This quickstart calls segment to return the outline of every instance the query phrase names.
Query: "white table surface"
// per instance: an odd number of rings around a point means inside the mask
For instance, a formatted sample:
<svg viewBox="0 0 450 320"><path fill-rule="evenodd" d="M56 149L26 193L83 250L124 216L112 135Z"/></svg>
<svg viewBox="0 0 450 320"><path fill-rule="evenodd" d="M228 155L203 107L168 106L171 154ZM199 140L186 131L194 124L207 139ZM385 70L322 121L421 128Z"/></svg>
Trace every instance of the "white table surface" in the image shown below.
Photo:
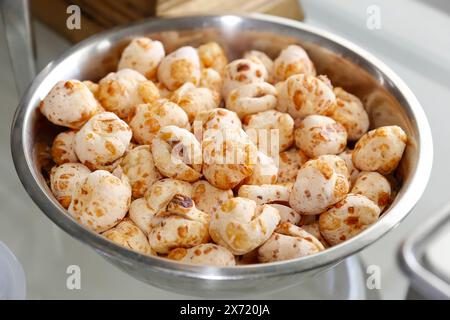
<svg viewBox="0 0 450 320"><path fill-rule="evenodd" d="M450 8L448 1L380 0L302 0L307 16L307 22L341 35L369 50L381 59L402 77L415 93L422 104L432 127L435 151L433 171L429 185L422 199L404 222L395 230L359 254L366 263L380 266L382 273L381 298L401 299L405 297L408 281L399 269L396 257L398 247L403 239L447 202L449 191L448 180L450 176L450 126L448 122L450 118ZM3 114L0 118L0 240L7 244L23 265L26 274L29 298L180 298L184 297L151 287L131 278L108 263L95 253L57 228L44 216L27 195L16 176L11 159L9 145L9 130L17 99L3 31L0 30L0 103ZM67 48L69 44L38 23L36 29L38 52L38 64L40 68ZM82 272L82 291L71 291L66 288L66 267L72 264L80 265ZM369 5L378 5L381 10L381 30L369 30L366 26L367 15L366 10ZM261 298L296 298L295 289L275 294L267 295ZM309 295L304 293L298 296L304 297Z"/></svg>

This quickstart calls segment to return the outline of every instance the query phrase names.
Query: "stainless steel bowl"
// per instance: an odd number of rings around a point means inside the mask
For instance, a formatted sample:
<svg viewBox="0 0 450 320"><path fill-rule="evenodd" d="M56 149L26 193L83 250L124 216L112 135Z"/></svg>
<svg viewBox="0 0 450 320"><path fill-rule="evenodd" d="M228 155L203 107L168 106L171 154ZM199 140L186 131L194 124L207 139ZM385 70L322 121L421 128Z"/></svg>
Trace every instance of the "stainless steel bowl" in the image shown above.
<svg viewBox="0 0 450 320"><path fill-rule="evenodd" d="M112 263L134 277L155 286L174 291L202 296L214 297L271 291L296 284L333 266L372 243L398 225L414 206L422 195L430 174L432 163L432 139L428 122L420 104L412 92L398 76L375 57L352 43L328 32L297 22L281 18L259 15L241 16L228 15L224 16L203 16L148 20L138 24L109 31L95 36L73 47L61 57L48 65L35 79L19 104L12 127L11 148L17 172L27 192L46 215L61 228L77 239L87 244ZM378 222L357 236L339 245L315 255L287 261L265 264L223 268L188 265L156 257L145 256L121 247L86 229L69 216L53 197L42 173L42 168L48 164L45 151L59 129L52 125L39 114L38 105L57 81L72 78L97 80L116 67L120 53L131 37L145 35L163 41L168 51L185 44L197 45L213 39L222 44L231 58L238 57L249 48L260 49L274 56L287 44L298 43L305 47L319 72L329 76L335 86L341 86L361 98L365 103L373 127L394 124L400 125L408 134L409 140L405 154L397 173L402 182L402 186L392 204Z"/></svg>

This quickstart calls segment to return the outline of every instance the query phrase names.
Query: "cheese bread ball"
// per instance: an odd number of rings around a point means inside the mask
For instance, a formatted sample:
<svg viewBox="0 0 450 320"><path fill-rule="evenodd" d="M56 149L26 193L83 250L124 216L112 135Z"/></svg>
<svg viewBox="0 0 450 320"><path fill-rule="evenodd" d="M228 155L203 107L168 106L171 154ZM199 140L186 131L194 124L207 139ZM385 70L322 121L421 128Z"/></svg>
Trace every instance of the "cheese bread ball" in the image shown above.
<svg viewBox="0 0 450 320"><path fill-rule="evenodd" d="M249 136L256 135L258 146L260 150L276 150L280 152L287 150L294 142L294 121L289 114L280 112L275 110L270 110L250 115L244 118L244 129ZM270 154L269 152L265 152L266 154Z"/></svg>
<svg viewBox="0 0 450 320"><path fill-rule="evenodd" d="M292 224L296 225L301 221L302 215L297 212L288 206L286 205L278 204L274 203L270 205L277 209L280 216L280 221L283 222L288 222Z"/></svg>
<svg viewBox="0 0 450 320"><path fill-rule="evenodd" d="M266 82L257 82L255 83L244 84L237 87L230 92L226 99L226 108L235 112L241 119L246 116L268 110L275 109L277 102L277 93L275 87Z"/></svg>
<svg viewBox="0 0 450 320"><path fill-rule="evenodd" d="M74 129L79 129L93 116L98 112L98 103L93 94L85 84L77 80L70 80L66 81L60 81L56 84L42 101L39 106L40 111L48 120L54 124Z"/></svg>
<svg viewBox="0 0 450 320"><path fill-rule="evenodd" d="M162 97L159 89L156 84L151 81L144 81L146 82L141 82L138 87L138 92L144 104L145 103L151 103L155 102ZM127 119L129 119L133 116L135 107L134 106L129 114L128 113Z"/></svg>
<svg viewBox="0 0 450 320"><path fill-rule="evenodd" d="M327 211L321 214L319 218L319 223L320 231L323 236L330 245L336 245L357 235L377 221L380 214L380 208L372 201L363 195L349 194L343 199Z"/></svg>
<svg viewBox="0 0 450 320"><path fill-rule="evenodd" d="M323 161L329 165L335 172L336 173L343 176L348 180L350 181L350 177L348 168L345 161L340 157L339 156L331 155L322 155L317 158L317 160L319 160Z"/></svg>
<svg viewBox="0 0 450 320"><path fill-rule="evenodd" d="M194 85L189 82L184 84L174 92L170 98L170 101L174 102L184 110L187 114L190 122L192 122L197 114L203 111L211 110L218 107L220 100L219 95L215 92L207 88L198 88Z"/></svg>
<svg viewBox="0 0 450 320"><path fill-rule="evenodd" d="M370 131L360 138L356 144L353 153L353 164L359 169L365 171L376 171L384 175L392 173L397 167L401 159L407 143L407 134L398 126L384 126Z"/></svg>
<svg viewBox="0 0 450 320"><path fill-rule="evenodd" d="M210 266L225 267L236 266L235 256L227 249L221 246L211 243L203 244L187 249L185 248L177 248L170 251L167 258L171 259L186 263Z"/></svg>
<svg viewBox="0 0 450 320"><path fill-rule="evenodd" d="M296 146L302 150L308 157L313 158L323 155L330 154L337 154L343 152L347 144L347 133L344 127L339 123L328 117L319 115L311 115L306 117L295 131L295 140Z"/></svg>
<svg viewBox="0 0 450 320"><path fill-rule="evenodd" d="M348 172L345 172L346 168L345 162L335 155L336 162L341 162L340 168L343 166L344 174L338 173L333 165L326 159L320 159L310 160L303 165L299 171L289 199L290 206L297 211L303 214L319 214L323 212L330 206L343 199L349 190Z"/></svg>
<svg viewBox="0 0 450 320"><path fill-rule="evenodd" d="M233 197L233 193L231 189L226 190L222 190L217 188L212 185L207 181L203 180L195 182L192 186L193 191L192 194L192 198L195 203L197 208L204 212L209 214L213 214L222 204L228 200Z"/></svg>
<svg viewBox="0 0 450 320"><path fill-rule="evenodd" d="M298 74L290 77L286 80L277 84L276 87L278 91L278 102L277 109L282 112L287 112L296 120L301 120L310 115L323 115L327 116L332 115L336 107L336 98L331 86L323 77L316 77L305 74Z"/></svg>
<svg viewBox="0 0 450 320"><path fill-rule="evenodd" d="M99 86L98 84L93 82L94 81L86 80L81 82L87 86L94 96L95 97L97 97L98 92L99 88Z"/></svg>
<svg viewBox="0 0 450 320"><path fill-rule="evenodd" d="M58 134L55 138L52 145L51 150L51 155L53 160L56 164L60 165L64 163L74 163L78 162L78 158L76 155L74 145L76 131L72 130L68 130L70 131L65 131Z"/></svg>
<svg viewBox="0 0 450 320"><path fill-rule="evenodd" d="M110 165L123 156L127 149L130 143L132 135L131 130L127 124L113 113L109 112L104 112L93 117L76 133L75 140L75 151L80 162L84 164L92 170L101 169Z"/></svg>
<svg viewBox="0 0 450 320"><path fill-rule="evenodd" d="M376 204L380 207L381 211L389 204L391 195L391 186L388 180L382 175L376 172L361 172L358 176L351 190L351 193L356 194L360 194L365 196Z"/></svg>
<svg viewBox="0 0 450 320"><path fill-rule="evenodd" d="M50 176L50 186L53 194L58 201L64 208L68 208L72 199L72 195L81 182L89 175L90 171L87 167L79 163L66 163L59 166L56 166L51 169Z"/></svg>
<svg viewBox="0 0 450 320"><path fill-rule="evenodd" d="M160 82L164 84L165 87L172 91L176 90L185 83L190 82L198 86L200 79L200 60L196 50L192 47L186 46L180 48L164 57L161 62L158 69L158 78Z"/></svg>
<svg viewBox="0 0 450 320"><path fill-rule="evenodd" d="M239 118L235 112L222 108L218 108L207 111L204 111L197 114L193 123L194 133L198 140L201 141L205 138L210 136L214 136L218 131L227 130L232 130L236 129L238 130L242 128L242 124Z"/></svg>
<svg viewBox="0 0 450 320"><path fill-rule="evenodd" d="M253 172L251 176L247 177L244 181L245 184L252 185L274 184L277 180L278 168L274 160L262 152L258 151L257 156L257 160L253 168Z"/></svg>
<svg viewBox="0 0 450 320"><path fill-rule="evenodd" d="M280 221L280 217L277 210L269 205L258 206L254 201L244 198L238 197L233 198L222 204L220 208L216 213L212 215L209 230L211 237L216 243L225 247L231 251L234 255L242 255L247 253L258 247L266 241L271 235Z"/></svg>
<svg viewBox="0 0 450 320"><path fill-rule="evenodd" d="M132 40L128 46L123 51L117 68L120 70L128 68L138 71L148 79L155 79L158 66L165 55L165 51L163 45L160 41L155 41L145 37L140 37Z"/></svg>
<svg viewBox="0 0 450 320"><path fill-rule="evenodd" d="M166 254L175 248L190 248L208 242L210 238L208 232L210 215L197 209L192 199L184 195L176 194L167 205L167 211L161 211L152 218L151 225L151 229L149 235L149 241L152 248L157 252L161 254Z"/></svg>
<svg viewBox="0 0 450 320"><path fill-rule="evenodd" d="M262 246L258 248L258 260L261 262L272 262L298 258L317 253L325 249L320 241L312 235L296 225L286 222L282 222L280 225L272 235Z"/></svg>
<svg viewBox="0 0 450 320"><path fill-rule="evenodd" d="M174 126L167 126L162 128L153 140L151 148L155 165L161 174L168 177L185 181L192 182L196 181L201 177L202 165L202 150L201 145L192 133L185 129Z"/></svg>
<svg viewBox="0 0 450 320"><path fill-rule="evenodd" d="M155 253L150 246L149 242L145 234L137 227L135 223L129 219L125 219L111 229L108 230L102 234L104 237L128 249L141 253L145 255L154 255Z"/></svg>
<svg viewBox="0 0 450 320"><path fill-rule="evenodd" d="M314 222L307 224L302 225L301 228L305 231L312 235L320 241L324 247L325 248L327 248L331 246L326 242L325 238L321 235L320 230L319 222L318 221L314 221ZM310 216L308 217L312 217L314 216Z"/></svg>
<svg viewBox="0 0 450 320"><path fill-rule="evenodd" d="M143 75L136 71L131 69L122 69L118 71L110 73L105 77L99 81L99 86L98 99L105 110L113 112L121 118L127 118L133 111L136 105L143 103L145 103L140 93L140 87L145 86L149 82Z"/></svg>
<svg viewBox="0 0 450 320"><path fill-rule="evenodd" d="M153 139L162 127L172 125L177 126L181 128L190 129L188 117L184 110L176 104L167 100L162 99L150 104L141 104L136 107L134 116L130 120L129 124L133 132L133 138L140 144L146 144L151 145Z"/></svg>
<svg viewBox="0 0 450 320"><path fill-rule="evenodd" d="M290 45L282 50L279 55L274 61L273 66L273 74L275 82L283 81L293 75L300 74L304 74L314 76L316 75L316 71L314 65L305 50L301 47L297 45Z"/></svg>
<svg viewBox="0 0 450 320"><path fill-rule="evenodd" d="M343 152L337 155L345 161L350 177L350 185L353 186L360 172L354 165L353 162L352 158L353 150L348 149Z"/></svg>
<svg viewBox="0 0 450 320"><path fill-rule="evenodd" d="M211 68L203 68L201 71L199 87L202 87L207 88L216 93L219 98L221 97L221 91L223 83L222 77L219 72Z"/></svg>
<svg viewBox="0 0 450 320"><path fill-rule="evenodd" d="M272 77L273 64L274 64L273 60L266 54L264 52L256 50L251 50L244 53L243 58L251 60L255 62L259 62L263 64L266 69L268 73L267 78L264 80L269 81Z"/></svg>
<svg viewBox="0 0 450 320"><path fill-rule="evenodd" d="M223 48L219 44L215 42L209 42L200 46L199 46L197 50L200 61L202 68L210 68L216 70L220 74L224 73L224 69L228 63L228 60Z"/></svg>
<svg viewBox="0 0 450 320"><path fill-rule="evenodd" d="M178 194L191 198L193 193L192 186L190 183L184 181L173 179L167 178L158 181L153 184L150 188L145 195L145 200L146 198L148 208L153 212L165 211L169 202L171 201L174 196Z"/></svg>
<svg viewBox="0 0 450 320"><path fill-rule="evenodd" d="M223 79L222 96L226 99L231 92L238 87L247 84L264 82L267 76L267 71L262 63L257 63L251 60L247 59L239 59L231 62L226 66L224 72Z"/></svg>
<svg viewBox="0 0 450 320"><path fill-rule="evenodd" d="M366 133L369 127L369 117L360 99L357 97L347 92L341 88L334 88L334 92L336 97L336 110L329 116L339 123L343 125L347 132L349 141L353 141L358 140L362 135Z"/></svg>
<svg viewBox="0 0 450 320"><path fill-rule="evenodd" d="M236 130L225 130L203 140L202 144L203 154L203 174L208 181L214 186L224 190L231 189L243 182L245 178L251 176L253 172L253 168L257 161L257 148L241 128Z"/></svg>
<svg viewBox="0 0 450 320"><path fill-rule="evenodd" d="M150 146L146 145L141 145L130 150L121 161L121 167L128 178L132 189L133 198L141 198L153 183L163 178L156 168L151 151Z"/></svg>
<svg viewBox="0 0 450 320"><path fill-rule="evenodd" d="M73 193L71 202L68 211L79 223L92 230L99 233L103 232L117 225L125 216L128 211L131 200L131 189L127 177L124 175L120 178L104 170L98 170L89 174L80 184Z"/></svg>
<svg viewBox="0 0 450 320"><path fill-rule="evenodd" d="M280 153L278 159L278 164L279 168L277 182L282 183L295 182L299 170L302 165L309 159L303 151L294 147L286 151Z"/></svg>
<svg viewBox="0 0 450 320"><path fill-rule="evenodd" d="M151 221L156 212L148 207L147 202L145 198L140 198L132 201L130 205L129 212L129 217L139 228L141 230L147 235L148 235L151 229Z"/></svg>
<svg viewBox="0 0 450 320"><path fill-rule="evenodd" d="M291 189L290 187L282 185L268 184L263 185L243 185L239 188L237 196L250 199L254 201L258 204L263 204L275 202L278 203L288 203L290 195Z"/></svg>

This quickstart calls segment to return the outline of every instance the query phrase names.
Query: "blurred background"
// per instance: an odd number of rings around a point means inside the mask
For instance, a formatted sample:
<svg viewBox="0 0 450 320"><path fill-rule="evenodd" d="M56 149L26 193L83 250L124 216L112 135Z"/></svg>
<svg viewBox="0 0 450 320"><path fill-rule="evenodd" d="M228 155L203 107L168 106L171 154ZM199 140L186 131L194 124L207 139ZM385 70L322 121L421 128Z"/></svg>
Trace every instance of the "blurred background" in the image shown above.
<svg viewBox="0 0 450 320"><path fill-rule="evenodd" d="M416 297L410 289L410 280L402 271L398 261L398 253L401 243L439 212L449 200L450 156L450 105L450 1L444 0L295 0L206 1L202 0L168 0L164 1L136 0L95 1L31 0L36 66L37 72L75 43L92 34L111 27L154 16L160 17L200 13L235 13L256 12L277 15L302 21L337 34L357 44L381 59L403 79L416 95L424 108L432 129L434 144L434 164L431 178L426 192L416 207L400 226L383 238L344 264L336 271L304 285L273 294L253 298L343 298L400 299ZM11 250L23 268L26 281L26 297L33 299L123 298L142 299L191 298L153 288L132 278L115 268L94 252L61 231L43 215L27 195L16 175L10 153L9 132L18 97L3 24L6 14L0 17L0 102L2 114L0 118L0 240ZM69 290L66 285L67 269L70 265L79 265L82 272L82 286L80 290ZM82 15L80 31L66 29L67 7L72 4L79 5ZM381 288L373 290L366 288L366 268L371 265L379 266L381 271ZM17 297L24 295L20 266L9 266L18 270L15 276L19 287ZM0 258L0 299L2 291L2 271ZM442 253L448 264L450 250ZM373 14L379 16L374 23ZM2 6L6 1L0 0Z"/></svg>

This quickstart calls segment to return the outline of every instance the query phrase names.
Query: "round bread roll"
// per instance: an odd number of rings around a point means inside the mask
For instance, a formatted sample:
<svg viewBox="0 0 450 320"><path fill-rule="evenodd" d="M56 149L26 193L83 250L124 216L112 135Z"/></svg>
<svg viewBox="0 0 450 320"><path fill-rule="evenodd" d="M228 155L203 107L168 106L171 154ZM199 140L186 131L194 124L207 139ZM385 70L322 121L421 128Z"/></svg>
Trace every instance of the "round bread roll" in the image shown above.
<svg viewBox="0 0 450 320"><path fill-rule="evenodd" d="M99 101L105 110L113 112L118 116L123 119L127 118L131 114L133 113L135 106L144 102L143 98L140 93L145 91L141 86L147 86L149 81L140 73L131 69L122 69L114 73L110 73L99 81L99 89L97 97L98 97Z"/></svg>
<svg viewBox="0 0 450 320"><path fill-rule="evenodd" d="M233 197L233 193L231 189L226 190L222 190L213 186L209 182L204 180L196 181L192 186L193 190L192 197L195 203L197 208L206 213L212 214L217 211L221 204Z"/></svg>
<svg viewBox="0 0 450 320"><path fill-rule="evenodd" d="M250 137L255 136L259 149L267 154L271 154L271 150L277 150L278 153L286 150L292 146L294 142L294 121L289 114L280 112L275 110L270 110L254 114L244 117L244 129Z"/></svg>
<svg viewBox="0 0 450 320"><path fill-rule="evenodd" d="M331 116L334 120L343 125L347 132L349 141L353 141L358 140L362 135L366 133L369 127L369 117L360 99L357 97L347 92L341 88L334 88L334 92L336 96L336 108Z"/></svg>
<svg viewBox="0 0 450 320"><path fill-rule="evenodd" d="M376 172L361 172L358 176L351 190L351 193L356 194L360 194L365 196L376 204L380 207L381 211L389 204L391 195L391 186L388 180L382 175Z"/></svg>
<svg viewBox="0 0 450 320"><path fill-rule="evenodd" d="M197 114L201 112L211 110L217 108L219 104L220 100L219 95L215 92L207 88L196 88L193 84L188 82L184 84L173 93L170 100L175 103L183 109L187 114L190 122L192 122Z"/></svg>
<svg viewBox="0 0 450 320"><path fill-rule="evenodd" d="M150 233L151 227L151 221L156 212L148 207L147 202L145 198L139 198L131 202L129 210L129 217L139 228L143 232L147 235Z"/></svg>
<svg viewBox="0 0 450 320"><path fill-rule="evenodd" d="M267 71L262 63L257 63L251 60L245 59L239 59L231 62L225 67L223 79L222 95L226 99L231 92L238 87L246 84L257 83L262 83L267 77Z"/></svg>
<svg viewBox="0 0 450 320"><path fill-rule="evenodd" d="M50 176L50 186L53 194L58 201L64 208L68 208L72 199L72 195L77 188L90 173L90 170L85 166L79 163L66 163L59 166L56 166L51 169Z"/></svg>
<svg viewBox="0 0 450 320"><path fill-rule="evenodd" d="M301 168L298 173L297 178L292 190L289 201L291 207L302 214L319 214L323 212L329 207L343 199L349 190L348 172L344 161L336 156L332 156L336 158L336 162L340 162L343 172L339 173L334 165L327 159L317 159L307 161Z"/></svg>
<svg viewBox="0 0 450 320"><path fill-rule="evenodd" d="M217 131L228 130L241 129L242 127L241 121L235 112L222 108L218 108L207 111L204 111L197 114L193 123L194 133L198 140L201 141L205 138L216 135Z"/></svg>
<svg viewBox="0 0 450 320"><path fill-rule="evenodd" d="M244 181L245 184L252 185L274 184L277 182L278 168L274 160L263 153L259 151L257 154L257 160L253 168L253 172L251 176L247 177Z"/></svg>
<svg viewBox="0 0 450 320"><path fill-rule="evenodd" d="M268 74L267 78L265 80L267 81L272 79L273 66L274 62L273 61L268 55L261 51L255 50L251 50L244 53L243 58L246 59L254 61L255 62L259 62L263 64L266 69Z"/></svg>
<svg viewBox="0 0 450 320"><path fill-rule="evenodd" d="M98 103L94 96L87 86L84 83L77 80L69 80L67 81L60 81L56 84L42 101L39 106L40 111L48 120L54 124L74 129L79 129L93 116L99 111Z"/></svg>
<svg viewBox="0 0 450 320"><path fill-rule="evenodd" d="M111 165L118 160L124 155L128 148L131 140L132 134L130 127L122 120L113 113L109 112L103 112L93 117L76 133L74 149L78 158L81 162L92 170L102 169Z"/></svg>
<svg viewBox="0 0 450 320"><path fill-rule="evenodd" d="M242 129L232 130L217 131L218 134L204 139L202 143L203 153L203 174L208 181L214 186L223 190L231 189L243 182L245 178L251 176L253 172L253 168L257 161L257 149Z"/></svg>
<svg viewBox="0 0 450 320"><path fill-rule="evenodd" d="M78 158L75 151L74 144L76 132L75 130L68 130L70 131L65 131L58 134L55 138L52 145L51 151L51 155L53 160L56 164L60 165L64 163L74 163L78 162Z"/></svg>
<svg viewBox="0 0 450 320"><path fill-rule="evenodd" d="M222 76L215 69L209 68L203 68L201 71L199 87L202 87L207 88L216 93L219 98L221 97L221 91L223 84Z"/></svg>
<svg viewBox="0 0 450 320"><path fill-rule="evenodd" d="M220 208L212 217L209 230L212 239L218 244L223 246L231 251L234 255L242 255L248 253L263 244L271 235L280 221L280 217L277 210L269 205L258 206L254 201L244 198L238 197L233 198L222 204Z"/></svg>
<svg viewBox="0 0 450 320"><path fill-rule="evenodd" d="M286 151L280 153L278 159L278 164L279 168L277 182L280 183L288 183L295 182L298 172L301 167L308 159L308 158L304 152L294 147Z"/></svg>
<svg viewBox="0 0 450 320"><path fill-rule="evenodd" d="M132 194L134 198L142 198L146 192L153 183L162 178L162 176L157 169L154 163L151 151L150 146L146 145L142 145L131 149L121 161L121 167L128 178L132 189Z"/></svg>
<svg viewBox="0 0 450 320"><path fill-rule="evenodd" d="M199 56L201 65L203 69L210 68L216 71L220 74L224 73L224 69L228 63L228 60L225 53L223 48L219 44L215 42L208 42L198 47L197 51Z"/></svg>
<svg viewBox="0 0 450 320"><path fill-rule="evenodd" d="M92 230L98 233L104 232L118 224L125 216L128 211L131 200L131 188L125 175L120 178L104 170L98 170L89 174L80 184L73 193L71 202L68 211L79 223Z"/></svg>
<svg viewBox="0 0 450 320"><path fill-rule="evenodd" d="M278 91L278 102L277 109L282 112L286 112L290 114L294 120L301 120L310 115L323 115L327 116L332 115L336 107L336 98L331 86L324 77L316 77L305 74L296 74L288 78L283 82L278 83L276 87Z"/></svg>
<svg viewBox="0 0 450 320"><path fill-rule="evenodd" d="M179 248L190 248L202 244L207 243L210 239L208 231L210 216L196 208L194 203L191 198L177 193L170 201L167 206L167 211L160 211L151 219L151 229L149 235L149 241L152 248L157 252L161 254L168 254L172 249Z"/></svg>
<svg viewBox="0 0 450 320"><path fill-rule="evenodd" d="M343 199L327 211L321 214L319 218L319 225L320 231L323 236L330 245L336 245L355 236L377 221L380 214L380 208L372 201L363 195L349 194Z"/></svg>
<svg viewBox="0 0 450 320"><path fill-rule="evenodd" d="M148 79L155 79L158 66L165 55L165 51L162 42L145 37L139 37L132 40L128 46L123 51L117 68L120 70L128 68L138 71Z"/></svg>
<svg viewBox="0 0 450 320"><path fill-rule="evenodd" d="M106 238L128 249L141 253L145 255L154 255L156 254L152 249L146 236L130 219L124 219L118 224L114 227L104 232L102 235Z"/></svg>
<svg viewBox="0 0 450 320"><path fill-rule="evenodd" d="M157 181L150 188L145 195L145 200L146 198L148 208L155 213L166 210L168 204L176 194L182 195L191 198L193 193L192 186L190 183L184 181L173 179L168 178Z"/></svg>
<svg viewBox="0 0 450 320"><path fill-rule="evenodd" d="M198 86L200 79L200 60L197 51L192 47L188 46L184 46L169 54L163 58L159 66L157 74L160 82L164 84L165 87L172 91L176 90L185 83L190 82Z"/></svg>
<svg viewBox="0 0 450 320"><path fill-rule="evenodd" d="M141 104L136 107L135 112L129 123L130 126L133 132L133 138L140 144L146 144L151 145L153 139L162 127L173 125L181 128L190 129L188 117L184 110L176 104L167 100L161 99L151 104Z"/></svg>
<svg viewBox="0 0 450 320"><path fill-rule="evenodd" d="M200 144L192 133L185 129L174 126L166 126L161 129L152 142L152 152L155 165L164 176L185 181L192 182L196 181L201 177L202 163L202 149Z"/></svg>
<svg viewBox="0 0 450 320"><path fill-rule="evenodd" d="M295 138L296 146L302 150L308 157L315 158L322 155L331 154L337 154L343 152L347 144L347 133L344 127L339 123L328 117L319 115L311 115L306 117L295 131Z"/></svg>
<svg viewBox="0 0 450 320"><path fill-rule="evenodd" d="M398 126L385 126L370 131L360 138L356 144L353 153L353 164L359 169L365 171L376 171L384 175L392 173L397 167L403 155L406 146L407 136L405 132Z"/></svg>
<svg viewBox="0 0 450 320"><path fill-rule="evenodd" d="M321 242L311 234L299 227L287 222L282 222L277 228L270 238L260 247L258 249L258 260L261 262L272 262L298 258L317 253L325 249Z"/></svg>
<svg viewBox="0 0 450 320"><path fill-rule="evenodd" d="M278 57L274 60L273 67L273 74L275 82L283 81L293 75L300 74L304 74L314 76L316 75L316 71L314 65L305 50L301 47L297 45L290 45L283 49L280 53Z"/></svg>

